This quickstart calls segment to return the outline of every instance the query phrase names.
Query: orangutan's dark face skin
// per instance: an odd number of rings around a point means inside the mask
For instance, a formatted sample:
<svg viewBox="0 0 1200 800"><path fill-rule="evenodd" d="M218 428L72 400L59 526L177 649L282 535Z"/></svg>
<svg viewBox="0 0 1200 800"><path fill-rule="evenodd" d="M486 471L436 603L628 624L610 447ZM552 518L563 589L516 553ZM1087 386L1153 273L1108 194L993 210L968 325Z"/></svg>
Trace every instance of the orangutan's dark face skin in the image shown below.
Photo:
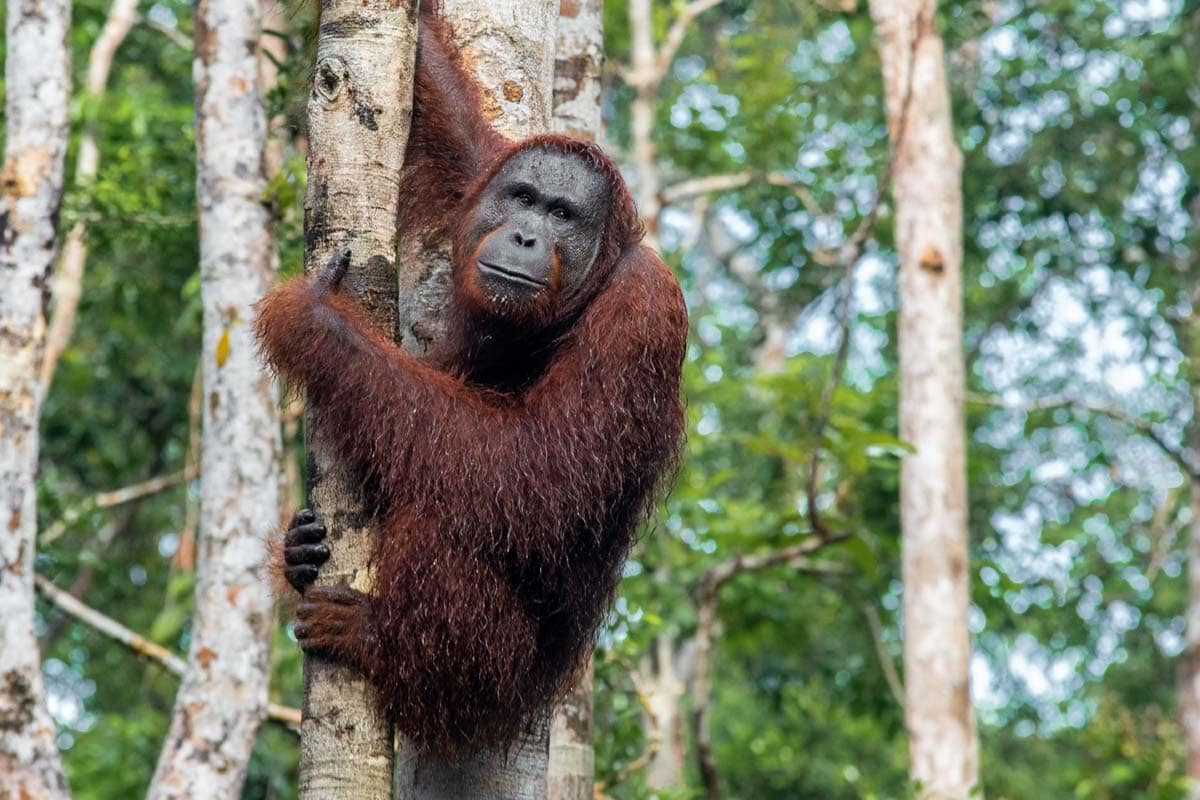
<svg viewBox="0 0 1200 800"><path fill-rule="evenodd" d="M607 179L579 156L542 149L531 149L513 155L480 195L470 224L471 240L478 242L473 259L463 267L476 270L475 283L499 310L508 305L519 307L534 301L540 305L553 304L571 298L587 280L599 252L612 192Z"/></svg>

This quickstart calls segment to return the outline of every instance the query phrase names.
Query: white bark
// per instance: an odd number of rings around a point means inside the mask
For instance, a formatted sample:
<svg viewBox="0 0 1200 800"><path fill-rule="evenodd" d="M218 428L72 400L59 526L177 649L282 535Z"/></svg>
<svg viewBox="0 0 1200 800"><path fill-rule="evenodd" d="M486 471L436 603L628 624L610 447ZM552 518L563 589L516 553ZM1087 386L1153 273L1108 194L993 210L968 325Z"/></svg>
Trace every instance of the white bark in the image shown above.
<svg viewBox="0 0 1200 800"><path fill-rule="evenodd" d="M686 756L682 700L691 677L691 656L684 654L671 638L661 635L656 641L656 656L651 665L644 666L641 680L646 696L647 714L653 716L653 723L647 723L645 727L657 733L659 741L647 768L646 785L653 790L679 790L686 786L684 775Z"/></svg>
<svg viewBox="0 0 1200 800"><path fill-rule="evenodd" d="M54 303L41 370L43 389L48 392L58 361L72 334L81 291L83 274L87 256L85 223L81 220L74 223L66 238L54 283ZM109 10L105 23L90 52L85 90L93 113L99 108L106 89L116 51L127 35L135 20L138 0L114 0ZM88 186L97 176L100 158L95 119L89 119L81 136L74 180L76 186Z"/></svg>
<svg viewBox="0 0 1200 800"><path fill-rule="evenodd" d="M878 27L890 131L896 152L893 179L899 271L900 434L916 451L904 460L901 477L902 569L904 590L906 711L912 777L926 798L966 798L978 783L978 747L969 690L970 641L967 623L968 595L961 275L961 156L953 136L942 43L935 26L936 0L871 0L871 13Z"/></svg>
<svg viewBox="0 0 1200 800"><path fill-rule="evenodd" d="M1200 798L1200 478L1193 477L1190 482L1190 498L1191 520L1189 527L1188 550L1188 601L1186 613L1186 644L1180 663L1179 700L1181 725L1183 729L1187 758L1187 773L1189 780L1189 798ZM1200 455L1200 387L1193 387L1193 413L1191 447L1193 454Z"/></svg>
<svg viewBox="0 0 1200 800"><path fill-rule="evenodd" d="M442 0L442 11L450 23L465 63L482 89L485 115L503 135L517 139L551 130L553 84L558 0ZM503 749L483 749L450 759L402 754L397 783L400 799L432 800L545 800L549 729L548 716L536 721L523 740ZM401 329L417 333L406 344L417 348L440 332L440 303L449 281L444 253L414 253L411 246L403 253L401 275Z"/></svg>
<svg viewBox="0 0 1200 800"><path fill-rule="evenodd" d="M553 91L553 130L558 133L595 140L599 137L602 123L601 113L602 73L604 55L603 42L603 0L560 0Z"/></svg>
<svg viewBox="0 0 1200 800"><path fill-rule="evenodd" d="M659 67L653 39L653 20L651 10L651 0L628 0L628 13L631 32L631 58L629 82L635 93L631 108L631 130L633 157L637 178L634 189L635 201L646 229L646 244L653 249L659 249L658 224L662 208L660 196L661 179L656 159L656 150L653 139L653 124L658 92L663 73Z"/></svg>
<svg viewBox="0 0 1200 800"><path fill-rule="evenodd" d="M601 129L601 73L603 58L603 0L560 0L555 59L553 106L553 127L556 132L596 141ZM547 800L592 800L595 777L593 731L593 686L594 672L589 651L587 664L577 683L552 711L547 768Z"/></svg>
<svg viewBox="0 0 1200 800"><path fill-rule="evenodd" d="M547 800L592 800L595 775L593 733L593 692L594 670L590 660L576 684L555 708L551 718L547 773Z"/></svg>
<svg viewBox="0 0 1200 800"><path fill-rule="evenodd" d="M503 135L516 139L551 130L553 85L555 61L553 44L556 39L559 0L442 0L443 13L452 23L456 40L464 55L464 60L482 89L485 115Z"/></svg>
<svg viewBox="0 0 1200 800"><path fill-rule="evenodd" d="M149 794L150 798L225 798L239 795L258 729L266 713L272 604L268 586L259 571L264 559L263 536L278 524L279 460L280 443L276 387L260 369L251 326L254 302L265 293L272 278L272 247L267 210L261 202L265 185L263 162L266 122L258 81L259 6L257 0L199 0L195 18L195 59L200 260L203 313L203 437L201 449L201 532L190 652L170 727Z"/></svg>
<svg viewBox="0 0 1200 800"><path fill-rule="evenodd" d="M308 183L305 201L306 272L321 269L335 250L350 247L354 256L343 286L362 303L377 328L391 336L396 330L397 279L396 274L398 184L408 138L412 104L412 77L417 34L417 0L326 0L322 4L316 68L308 105ZM316 656L306 656L299 796L312 799L385 800L392 795L394 748L393 732L366 677L355 671ZM335 449L319 429L309 425L310 503L328 529L332 557L320 571L320 585L347 585L368 593L375 587L371 562L372 538L358 481L338 463Z"/></svg>
<svg viewBox="0 0 1200 800"><path fill-rule="evenodd" d="M0 798L67 798L68 792L56 746L54 724L45 707L41 666L35 627L33 570L36 524L35 476L38 462L38 422L43 394L39 374L44 347L50 276L57 250L57 216L61 200L68 129L69 57L67 42L71 8L68 0L9 0L6 15L5 151L0 183Z"/></svg>

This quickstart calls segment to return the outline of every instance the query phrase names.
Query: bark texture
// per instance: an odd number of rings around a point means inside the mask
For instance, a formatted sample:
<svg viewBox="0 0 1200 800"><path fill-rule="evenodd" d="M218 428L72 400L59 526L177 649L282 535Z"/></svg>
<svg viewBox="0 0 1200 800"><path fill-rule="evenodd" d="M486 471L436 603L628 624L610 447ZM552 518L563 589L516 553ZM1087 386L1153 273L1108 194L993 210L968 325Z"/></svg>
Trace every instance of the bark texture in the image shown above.
<svg viewBox="0 0 1200 800"><path fill-rule="evenodd" d="M647 719L644 727L657 735L657 746L653 751L646 771L646 786L653 790L679 790L687 785L684 772L686 762L685 721L683 701L691 677L693 653L690 648L679 648L673 639L664 635L656 638L655 659L646 659L643 665L641 682L645 689Z"/></svg>
<svg viewBox="0 0 1200 800"><path fill-rule="evenodd" d="M558 0L441 0L442 13L450 22L457 42L483 93L485 114L500 133L516 140L551 130L553 85ZM525 737L506 750L485 749L449 759L402 752L397 777L398 798L412 800L545 800L549 729L548 718L534 723ZM402 254L400 327L406 347L419 352L440 335L443 327L440 317L449 283L449 261L445 253L418 252L409 242Z"/></svg>
<svg viewBox="0 0 1200 800"><path fill-rule="evenodd" d="M306 273L322 268L334 251L347 246L353 253L352 266L342 286L362 303L376 327L392 336L397 331L396 228L399 182L411 119L413 70L417 31L417 0L331 0L322 3L317 55L308 107L308 183L305 201ZM300 761L300 797L318 799L385 800L393 795L394 735L365 676L317 656L307 656ZM332 559L321 569L318 585L346 585L370 593L375 586L371 561L373 534L358 482L337 460L333 442L309 426L309 504L328 528Z"/></svg>
<svg viewBox="0 0 1200 800"><path fill-rule="evenodd" d="M589 663L577 683L555 708L551 717L547 775L547 800L588 800L592 799L595 775L593 733L593 665Z"/></svg>
<svg viewBox="0 0 1200 800"><path fill-rule="evenodd" d="M601 72L603 61L603 0L560 0L554 74L553 131L594 141L599 137L601 126ZM552 712L547 768L547 800L592 800L595 776L593 732L593 689L594 669L590 659L577 684Z"/></svg>
<svg viewBox="0 0 1200 800"><path fill-rule="evenodd" d="M661 180L656 160L656 149L653 139L653 125L658 92L665 70L660 68L653 38L652 0L628 0L628 12L631 36L630 70L628 81L635 94L631 107L631 133L634 165L636 170L635 201L646 226L647 246L659 250L658 223L662 208L660 197Z"/></svg>
<svg viewBox="0 0 1200 800"><path fill-rule="evenodd" d="M603 42L603 0L560 0L553 89L553 132L594 140L598 138L601 130L601 75L604 57Z"/></svg>
<svg viewBox="0 0 1200 800"><path fill-rule="evenodd" d="M269 214L262 201L265 185L263 162L266 120L258 79L258 46L262 22L257 0L199 0L195 20L198 198L203 319L203 435L201 449L201 529L191 647L168 734L149 793L150 798L238 797L259 727L266 714L272 598L261 573L264 534L278 524L280 442L276 387L259 366L252 329L253 303L264 294L274 276Z"/></svg>
<svg viewBox="0 0 1200 800"><path fill-rule="evenodd" d="M43 388L48 391L57 363L71 336L79 303L87 252L85 223L81 220L73 224L66 238L55 279L54 292L54 307L47 335L47 341L41 369ZM137 0L115 0L110 7L103 27L90 52L85 87L93 114L101 107L116 51L131 29L136 16ZM96 122L94 117L86 121L80 141L74 180L77 187L86 187L93 182L98 172L100 156L96 135Z"/></svg>
<svg viewBox="0 0 1200 800"><path fill-rule="evenodd" d="M912 776L924 798L966 798L978 782L978 746L969 690L970 643L967 622L968 594L961 274L962 258L961 155L953 138L942 42L935 28L935 0L871 0L871 13L878 28L890 132L894 150L895 236L899 259L900 434L916 451L904 460L901 477L902 569L904 591L906 710Z"/></svg>
<svg viewBox="0 0 1200 800"><path fill-rule="evenodd" d="M0 798L67 798L68 791L55 741L55 727L46 709L35 621L33 570L37 518L35 480L38 458L38 423L43 393L39 375L44 350L50 276L57 250L57 219L61 201L68 127L69 61L67 42L71 8L68 0L9 0L6 13L5 118L5 155L0 181Z"/></svg>

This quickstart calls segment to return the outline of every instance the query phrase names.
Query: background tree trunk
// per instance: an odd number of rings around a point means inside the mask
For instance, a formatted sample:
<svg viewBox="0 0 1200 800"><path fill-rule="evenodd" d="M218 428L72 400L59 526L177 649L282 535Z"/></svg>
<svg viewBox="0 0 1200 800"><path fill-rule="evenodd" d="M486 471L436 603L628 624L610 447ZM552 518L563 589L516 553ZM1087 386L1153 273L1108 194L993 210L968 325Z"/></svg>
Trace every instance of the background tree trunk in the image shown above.
<svg viewBox="0 0 1200 800"><path fill-rule="evenodd" d="M0 796L22 798L66 798L68 791L56 745L54 724L46 710L39 649L35 631L33 568L37 520L35 479L39 453L38 422L44 392L39 375L43 357L51 273L57 251L57 219L61 201L68 130L69 71L68 32L71 8L69 0L9 0L6 13L5 116L5 155L0 181Z"/></svg>
<svg viewBox="0 0 1200 800"><path fill-rule="evenodd" d="M41 379L44 391L48 391L59 359L70 339L80 298L83 274L87 256L86 225L82 219L72 225L65 241L54 284L54 306L46 339L46 346L41 369ZM89 54L86 86L89 114L97 114L104 96L116 51L128 34L135 20L137 0L114 0L100 33ZM93 182L98 172L100 156L97 140L96 120L94 115L86 121L80 140L74 179L76 187L85 187Z"/></svg>
<svg viewBox="0 0 1200 800"><path fill-rule="evenodd" d="M1186 622L1185 647L1179 662L1179 715L1187 757L1187 776L1190 780L1189 798L1200 800L1200 283L1190 291L1192 313L1181 322L1183 334L1180 338L1186 349L1185 356L1188 361L1188 374L1191 380L1192 416L1189 433L1189 444L1192 468L1189 484L1191 517L1187 542L1188 599L1185 615ZM1200 226L1200 205L1196 205L1192 221Z"/></svg>
<svg viewBox="0 0 1200 800"><path fill-rule="evenodd" d="M961 268L962 262L961 155L952 133L942 42L935 28L935 0L871 0L871 13L878 27L890 133L895 151L893 182L896 245L899 256L900 437L914 446L916 452L904 459L901 474L902 571L904 592L906 712L912 779L919 783L924 797L965 799L978 782L978 747L969 690L970 644L967 622L968 596Z"/></svg>
<svg viewBox="0 0 1200 800"><path fill-rule="evenodd" d="M560 0L554 76L552 125L555 132L593 140L598 139L601 129L601 72L603 64L603 0ZM547 773L547 800L592 800L595 777L593 731L593 666L589 652L588 661L576 686L555 708L551 718Z"/></svg>
<svg viewBox="0 0 1200 800"><path fill-rule="evenodd" d="M310 273L321 268L336 249L350 247L354 256L343 287L363 304L376 327L392 336L396 330L396 275L398 184L411 121L413 68L416 48L417 0L331 0L322 4L316 67L308 107L308 183L305 201L305 269ZM382 800L391 797L394 759L393 731L364 675L316 656L306 656L300 771L300 797L317 799ZM370 562L372 534L357 480L339 464L332 446L319 429L309 428L309 503L328 529L332 558L320 571L319 585L347 585L367 593L374 590L374 576Z"/></svg>
<svg viewBox="0 0 1200 800"><path fill-rule="evenodd" d="M481 86L486 114L501 133L515 139L551 130L552 95L558 0L442 0L442 13L450 20L458 46L464 51L464 60ZM397 774L398 796L407 800L545 800L549 717L535 721L525 738L507 748L475 751L453 760L404 754ZM449 261L446 252L427 252L408 242L402 252L400 329L407 347L419 353L437 338L444 327L441 316L449 283Z"/></svg>
<svg viewBox="0 0 1200 800"><path fill-rule="evenodd" d="M266 121L258 77L261 12L257 0L199 0L195 16L196 113L201 285L203 312L203 436L201 448L201 531L189 662L176 698L172 722L148 796L155 798L238 797L250 757L267 705L272 598L259 570L264 558L262 539L278 523L280 442L277 392L272 379L261 370L252 331L253 303L265 293L273 277L273 248L268 211L264 204Z"/></svg>
<svg viewBox="0 0 1200 800"><path fill-rule="evenodd" d="M658 745L647 768L645 785L654 790L682 790L686 785L684 774L686 751L683 700L690 677L689 659L671 636L661 635L656 638L655 657L644 659L641 679L646 689L647 715L653 714L653 721L644 725L648 730L657 730Z"/></svg>
<svg viewBox="0 0 1200 800"><path fill-rule="evenodd" d="M664 72L659 67L653 37L653 20L651 10L651 0L627 0L631 42L628 82L635 94L631 107L631 130L633 162L637 173L634 194L639 213L646 227L646 245L659 251L658 226L661 211L659 170L656 161L656 150L653 139L653 124L658 92Z"/></svg>

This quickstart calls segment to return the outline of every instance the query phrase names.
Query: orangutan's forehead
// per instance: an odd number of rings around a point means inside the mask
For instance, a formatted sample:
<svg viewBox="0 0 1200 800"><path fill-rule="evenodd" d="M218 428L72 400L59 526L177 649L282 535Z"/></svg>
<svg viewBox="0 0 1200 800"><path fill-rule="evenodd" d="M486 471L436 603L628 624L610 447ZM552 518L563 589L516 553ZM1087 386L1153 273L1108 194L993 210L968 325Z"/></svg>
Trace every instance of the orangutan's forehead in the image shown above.
<svg viewBox="0 0 1200 800"><path fill-rule="evenodd" d="M579 202L592 201L609 195L608 179L583 157L577 154L542 148L531 148L517 153L505 164L497 177L502 181L526 183L536 187L539 194L562 197Z"/></svg>

